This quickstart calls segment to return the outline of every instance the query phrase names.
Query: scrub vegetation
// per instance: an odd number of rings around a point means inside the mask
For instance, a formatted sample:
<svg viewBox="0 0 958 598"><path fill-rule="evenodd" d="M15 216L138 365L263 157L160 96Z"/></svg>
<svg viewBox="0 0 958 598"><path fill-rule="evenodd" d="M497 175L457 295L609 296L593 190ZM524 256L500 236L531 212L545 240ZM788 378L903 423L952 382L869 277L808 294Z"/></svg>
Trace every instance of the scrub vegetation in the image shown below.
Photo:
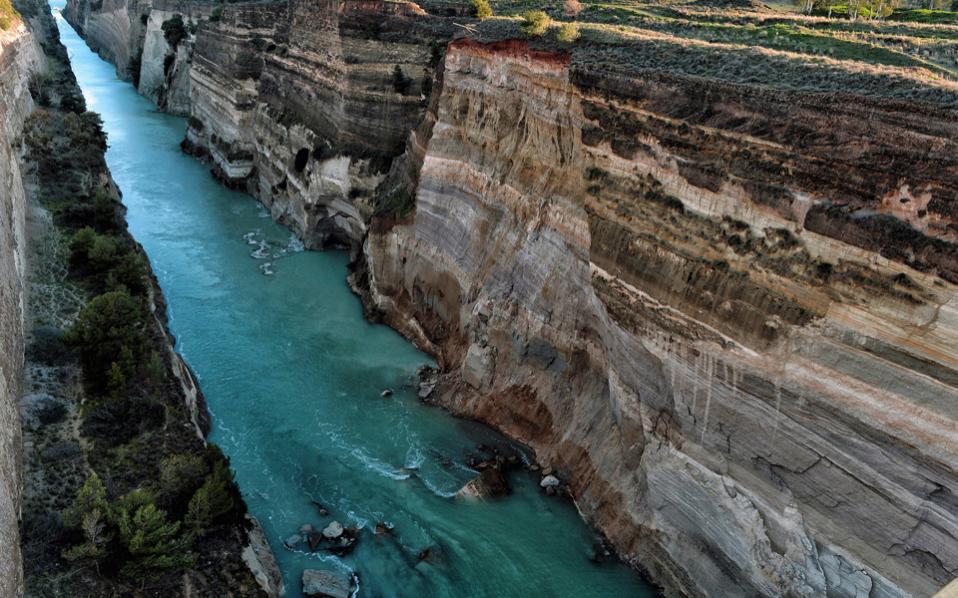
<svg viewBox="0 0 958 598"><path fill-rule="evenodd" d="M607 70L631 72L662 70L736 83L761 84L786 90L840 92L844 91L924 101L958 107L958 12L951 12L951 4L934 9L897 7L897 0L860 0L851 6L819 0L769 7L744 1L719 5L700 0L677 2L597 1L491 0L494 16L475 24L478 39L489 41L525 36L536 48L571 51L574 64L586 71Z"/></svg>
<svg viewBox="0 0 958 598"><path fill-rule="evenodd" d="M50 216L53 236L62 240L63 250L44 253L39 268L64 272L55 284L71 289L71 302L51 301L50 317L36 312L34 326L42 328L27 355L59 355L58 376L78 371L80 385L61 384L55 418L46 413L31 439L40 455L28 453L27 475L43 478L44 483L27 485L35 493L26 497L22 530L26 579L35 595L130 595L181 587L184 572L199 571L197 579L230 579L253 592L256 584L238 556L245 539L246 509L225 456L215 445L204 443L198 433L206 413L192 414L186 403L164 327L164 306L144 253L126 229L124 208L103 159L107 141L99 115L88 111L67 64L65 50L58 44L45 44L50 71L32 77L29 88L38 107L25 124L22 138L29 168L37 177L36 199Z"/></svg>

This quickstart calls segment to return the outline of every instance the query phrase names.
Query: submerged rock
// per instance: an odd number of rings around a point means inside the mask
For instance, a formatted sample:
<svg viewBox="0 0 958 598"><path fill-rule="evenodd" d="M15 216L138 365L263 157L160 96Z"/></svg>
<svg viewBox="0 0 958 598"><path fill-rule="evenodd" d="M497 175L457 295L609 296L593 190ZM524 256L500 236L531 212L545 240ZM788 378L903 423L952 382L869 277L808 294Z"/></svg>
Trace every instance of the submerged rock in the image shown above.
<svg viewBox="0 0 958 598"><path fill-rule="evenodd" d="M300 545L303 541L303 537L297 533L286 538L283 543L286 548L290 549L294 549Z"/></svg>
<svg viewBox="0 0 958 598"><path fill-rule="evenodd" d="M422 366L417 370L418 386L417 396L421 399L427 399L433 392L438 384L439 376L439 370L430 366Z"/></svg>
<svg viewBox="0 0 958 598"><path fill-rule="evenodd" d="M344 532L339 538L330 541L329 545L324 549L339 556L343 556L352 552L356 545L358 540L356 531L351 529Z"/></svg>
<svg viewBox="0 0 958 598"><path fill-rule="evenodd" d="M309 598L348 598L352 590L352 581L349 576L342 573L312 569L305 569L302 576L303 594Z"/></svg>
<svg viewBox="0 0 958 598"><path fill-rule="evenodd" d="M498 467L489 467L482 470L479 476L469 482L460 489L455 496L458 498L483 498L504 496L510 494L510 489L504 476Z"/></svg>
<svg viewBox="0 0 958 598"><path fill-rule="evenodd" d="M341 523L337 521L333 521L327 526L323 530L322 535L327 539L334 539L338 538L343 535L344 528Z"/></svg>

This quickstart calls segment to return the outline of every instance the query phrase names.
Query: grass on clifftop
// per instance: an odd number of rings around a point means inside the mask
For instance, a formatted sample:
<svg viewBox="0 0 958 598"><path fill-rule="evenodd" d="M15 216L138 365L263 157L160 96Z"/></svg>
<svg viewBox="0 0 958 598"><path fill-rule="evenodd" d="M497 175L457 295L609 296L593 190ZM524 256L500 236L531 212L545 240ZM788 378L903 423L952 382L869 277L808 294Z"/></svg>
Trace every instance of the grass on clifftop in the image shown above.
<svg viewBox="0 0 958 598"><path fill-rule="evenodd" d="M490 0L494 15L475 25L478 39L488 41L511 38L527 38L536 48L571 51L574 64L583 69L628 73L661 71L728 82L805 92L851 93L924 102L958 110L958 26L947 11L899 11L900 20L830 18L804 15L781 9L720 8L693 1L655 3L631 0ZM523 26L530 11L543 11L549 20L546 30L532 35Z"/></svg>
<svg viewBox="0 0 958 598"><path fill-rule="evenodd" d="M20 15L13 6L11 0L0 0L0 30L6 30L10 28L15 24L20 21Z"/></svg>

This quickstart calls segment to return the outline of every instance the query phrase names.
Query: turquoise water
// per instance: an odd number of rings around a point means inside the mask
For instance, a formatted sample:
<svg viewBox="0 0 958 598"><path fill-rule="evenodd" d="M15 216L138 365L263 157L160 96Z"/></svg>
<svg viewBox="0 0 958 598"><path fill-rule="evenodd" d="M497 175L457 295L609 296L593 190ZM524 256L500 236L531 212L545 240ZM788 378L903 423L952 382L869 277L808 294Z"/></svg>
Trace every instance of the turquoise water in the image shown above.
<svg viewBox="0 0 958 598"><path fill-rule="evenodd" d="M263 208L248 195L225 190L214 181L206 167L179 152L186 120L156 112L153 105L116 77L112 66L99 59L58 15L59 28L90 109L101 113L109 139L108 163L125 199L131 232L144 245L168 302L170 328L178 339L178 349L196 371L214 421L211 437L230 457L251 512L261 521L285 576L288 596L299 596L303 568L339 569L358 572L361 596L652 596L640 577L622 564L590 562L594 537L569 503L540 495L534 479L523 473L511 475L514 493L506 499L482 502L454 500L450 496L474 475L463 463L479 442L492 445L504 441L486 428L421 404L403 384L428 358L390 329L363 321L360 304L345 285L347 257L343 252L304 252L288 230L272 222ZM320 528L333 519L365 528L356 550L344 558L286 550L281 542L306 522ZM370 530L381 520L396 527L393 535L376 536ZM430 548L433 562L419 562L418 553ZM326 506L331 517L321 517L316 502ZM379 392L388 387L397 391L386 400Z"/></svg>

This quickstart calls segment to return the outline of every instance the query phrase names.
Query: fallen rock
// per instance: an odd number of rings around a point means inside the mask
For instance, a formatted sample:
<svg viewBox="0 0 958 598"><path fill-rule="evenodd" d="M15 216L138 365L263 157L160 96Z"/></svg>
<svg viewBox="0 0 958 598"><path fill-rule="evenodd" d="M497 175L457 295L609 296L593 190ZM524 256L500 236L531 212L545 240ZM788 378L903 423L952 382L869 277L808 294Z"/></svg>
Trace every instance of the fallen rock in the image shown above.
<svg viewBox="0 0 958 598"><path fill-rule="evenodd" d="M309 598L349 598L352 588L352 581L349 576L342 573L312 569L305 569L302 576L303 594Z"/></svg>
<svg viewBox="0 0 958 598"><path fill-rule="evenodd" d="M313 531L307 535L308 544L311 551L316 551L324 540L324 536L319 532Z"/></svg>
<svg viewBox="0 0 958 598"><path fill-rule="evenodd" d="M387 388L383 390L382 389L381 396L385 398L391 396L393 393L392 389Z"/></svg>
<svg viewBox="0 0 958 598"><path fill-rule="evenodd" d="M290 549L294 549L301 544L303 540L302 536L298 534L294 534L286 538L283 543L286 548Z"/></svg>
<svg viewBox="0 0 958 598"><path fill-rule="evenodd" d="M488 386L492 378L492 374L495 368L495 359L491 348L487 346L483 347L477 344L472 344L462 362L461 371L462 380L475 389L480 389Z"/></svg>
<svg viewBox="0 0 958 598"><path fill-rule="evenodd" d="M344 532L339 538L330 541L329 545L324 549L338 556L344 556L352 552L357 544L358 536L356 530L350 529Z"/></svg>
<svg viewBox="0 0 958 598"><path fill-rule="evenodd" d="M506 480L499 468L495 467L487 467L480 472L479 476L464 485L456 494L457 498L470 497L479 498L498 497L507 495L511 492Z"/></svg>
<svg viewBox="0 0 958 598"><path fill-rule="evenodd" d="M418 390L417 394L420 399L427 399L433 392L438 384L439 376L439 370L430 366L422 366L417 370L418 384Z"/></svg>
<svg viewBox="0 0 958 598"><path fill-rule="evenodd" d="M323 530L322 534L324 538L329 539L336 539L343 535L344 528L341 523L337 521L333 521L327 526Z"/></svg>
<svg viewBox="0 0 958 598"><path fill-rule="evenodd" d="M554 488L558 487L561 483L559 479L553 475L545 475L540 482L540 487L545 488Z"/></svg>

